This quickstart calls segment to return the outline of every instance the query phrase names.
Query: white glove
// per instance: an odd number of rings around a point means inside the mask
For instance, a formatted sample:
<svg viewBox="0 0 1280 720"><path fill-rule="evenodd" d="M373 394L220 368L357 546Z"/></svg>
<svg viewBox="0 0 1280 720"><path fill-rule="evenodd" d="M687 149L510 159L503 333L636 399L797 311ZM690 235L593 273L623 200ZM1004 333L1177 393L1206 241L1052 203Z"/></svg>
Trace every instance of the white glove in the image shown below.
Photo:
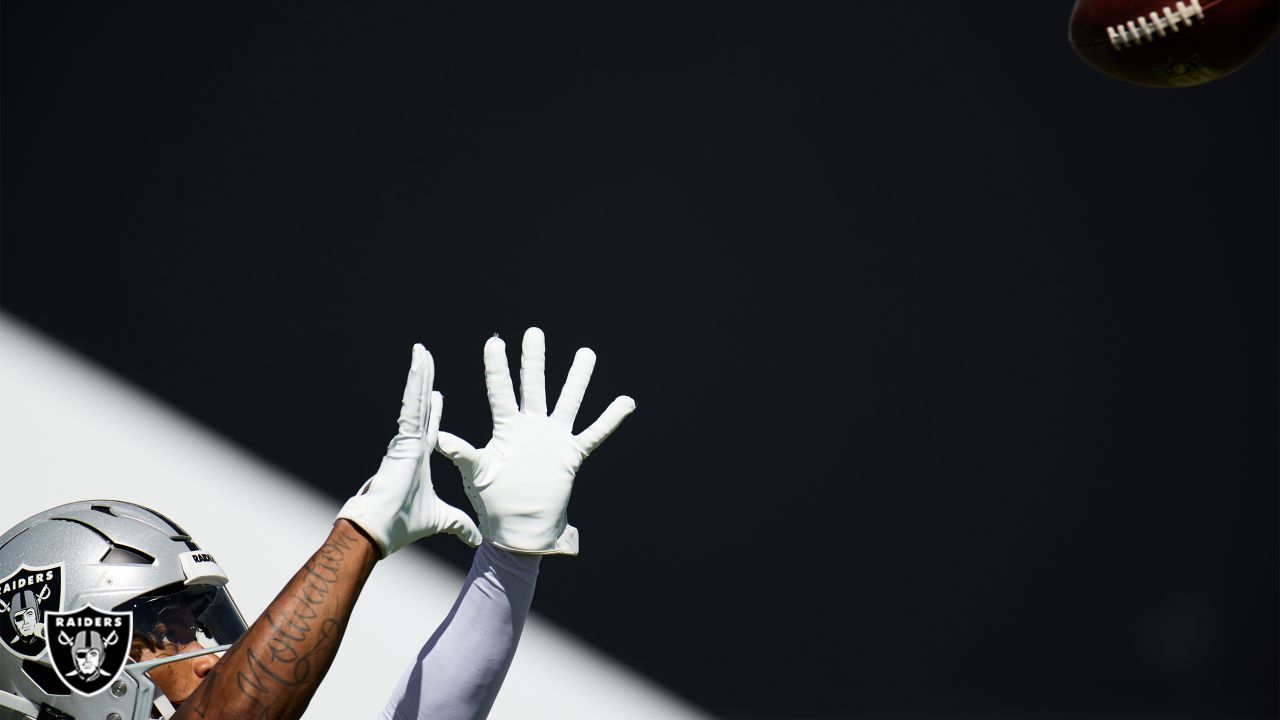
<svg viewBox="0 0 1280 720"><path fill-rule="evenodd" d="M356 524L377 542L384 558L417 539L441 532L453 533L470 546L478 546L482 537L472 520L463 512L438 498L432 485L427 452L435 446L444 398L432 390L434 371L433 359L421 344L414 344L412 361L403 396L398 433L392 440L378 470L342 508L338 515Z"/></svg>
<svg viewBox="0 0 1280 720"><path fill-rule="evenodd" d="M491 441L480 451L451 433L439 432L439 450L459 467L467 494L478 515L483 536L495 545L518 554L578 554L577 530L567 524L566 511L576 472L585 458L636 408L632 398L620 395L591 426L578 435L572 435L572 427L595 363L595 354L588 348L578 350L554 411L548 417L544 377L545 339L540 328L528 328L523 339L521 370L522 407L517 406L506 356L505 343L496 337L489 339L484 348L487 387L494 427Z"/></svg>

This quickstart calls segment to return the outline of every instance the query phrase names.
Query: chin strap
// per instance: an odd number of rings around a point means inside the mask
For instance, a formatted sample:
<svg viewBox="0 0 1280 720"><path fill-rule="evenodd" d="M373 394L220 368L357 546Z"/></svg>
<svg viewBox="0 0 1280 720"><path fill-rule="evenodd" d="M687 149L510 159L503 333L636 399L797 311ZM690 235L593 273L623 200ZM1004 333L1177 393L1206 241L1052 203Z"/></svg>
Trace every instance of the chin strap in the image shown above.
<svg viewBox="0 0 1280 720"><path fill-rule="evenodd" d="M176 713L176 710L170 701L162 694L157 694L153 700L154 707L160 714L161 718L168 720Z"/></svg>

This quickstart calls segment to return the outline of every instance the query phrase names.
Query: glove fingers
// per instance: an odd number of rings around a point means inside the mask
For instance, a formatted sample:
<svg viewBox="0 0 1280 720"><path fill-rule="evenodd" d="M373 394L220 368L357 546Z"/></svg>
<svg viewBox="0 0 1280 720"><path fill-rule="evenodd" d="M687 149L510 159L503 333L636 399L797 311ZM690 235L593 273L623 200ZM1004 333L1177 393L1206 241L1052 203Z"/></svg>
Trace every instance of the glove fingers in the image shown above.
<svg viewBox="0 0 1280 720"><path fill-rule="evenodd" d="M402 405L399 420L399 434L404 435L418 435L422 432L427 410L427 399L432 387L434 368L432 357L421 344L414 344L411 365L402 397Z"/></svg>
<svg viewBox="0 0 1280 720"><path fill-rule="evenodd" d="M423 358L423 374L419 397L420 432L425 431L431 410L431 402L433 393L434 373L434 359L430 352L420 345Z"/></svg>
<svg viewBox="0 0 1280 720"><path fill-rule="evenodd" d="M521 408L524 413L545 416L547 412L545 381L545 336L539 328L531 327L526 332L522 340L521 379Z"/></svg>
<svg viewBox="0 0 1280 720"><path fill-rule="evenodd" d="M425 445L427 448L435 447L442 414L443 400L442 394L433 390L430 394L430 403L429 401L430 412L424 439Z"/></svg>
<svg viewBox="0 0 1280 720"><path fill-rule="evenodd" d="M636 407L634 400L627 396L618 396L594 423L576 437L583 446L583 452L589 454L605 440Z"/></svg>
<svg viewBox="0 0 1280 720"><path fill-rule="evenodd" d="M484 355L486 375L486 383L492 414L495 424L500 420L504 420L517 414L518 410L506 355L505 343L496 336L487 341L484 348Z"/></svg>
<svg viewBox="0 0 1280 720"><path fill-rule="evenodd" d="M551 417L556 424L568 431L572 432L572 427L592 374L597 357L590 348L581 348L577 352Z"/></svg>
<svg viewBox="0 0 1280 720"><path fill-rule="evenodd" d="M439 431L437 437L437 448L440 453L448 458L465 473L469 473L473 469L479 458L479 451L466 441L446 431Z"/></svg>
<svg viewBox="0 0 1280 720"><path fill-rule="evenodd" d="M456 507L441 502L444 523L442 531L456 536L469 546L474 547L478 546L482 539L481 533L469 516Z"/></svg>

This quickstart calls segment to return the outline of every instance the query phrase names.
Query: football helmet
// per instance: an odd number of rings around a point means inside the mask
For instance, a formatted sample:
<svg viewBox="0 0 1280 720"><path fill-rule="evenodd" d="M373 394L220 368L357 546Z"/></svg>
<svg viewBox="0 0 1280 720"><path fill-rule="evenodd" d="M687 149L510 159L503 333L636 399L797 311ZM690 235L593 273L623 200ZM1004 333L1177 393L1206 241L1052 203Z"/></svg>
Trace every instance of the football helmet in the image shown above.
<svg viewBox="0 0 1280 720"><path fill-rule="evenodd" d="M245 621L225 587L227 578L210 554L198 547L184 530L163 515L137 504L110 500L93 500L66 504L31 516L0 536L0 668L0 718L46 718L62 720L142 720L173 715L174 706L148 673L154 668L228 650L246 631ZM112 638L104 632L54 630L54 619L89 606L103 618L131 614L132 637ZM77 688L73 678L90 673L104 681L118 671L113 680L92 694ZM68 659L60 668L53 651L65 651ZM109 662L116 644L115 665Z"/></svg>

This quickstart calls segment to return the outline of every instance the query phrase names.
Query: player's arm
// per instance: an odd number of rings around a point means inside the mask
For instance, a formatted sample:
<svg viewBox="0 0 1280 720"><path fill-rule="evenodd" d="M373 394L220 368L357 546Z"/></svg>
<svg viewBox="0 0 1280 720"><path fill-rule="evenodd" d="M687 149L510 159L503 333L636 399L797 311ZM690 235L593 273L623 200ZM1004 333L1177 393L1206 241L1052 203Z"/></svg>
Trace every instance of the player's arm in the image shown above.
<svg viewBox="0 0 1280 720"><path fill-rule="evenodd" d="M441 531L455 534L473 547L481 541L478 530L466 514L442 502L436 495L430 477L426 454L435 444L442 404L441 395L432 392L433 360L421 345L415 345L412 364L403 397L399 428L376 474L344 505L325 544L303 566L244 635L211 670L199 688L174 716L179 720L241 719L275 720L300 718L333 662L356 600L377 560L418 539Z"/></svg>
<svg viewBox="0 0 1280 720"><path fill-rule="evenodd" d="M439 450L457 464L486 540L478 549L470 571L450 614L429 639L401 679L379 719L384 720L470 720L487 717L514 656L532 600L542 554L578 554L577 530L567 524L567 505L577 471L587 455L603 441L636 406L629 397L618 397L598 420L577 436L571 430L594 366L595 356L589 349L579 350L554 410L548 415L544 382L545 341L541 331L532 327L524 336L521 375L522 403L517 405L502 340L493 337L485 346L486 379L494 425L493 439L480 451L454 435L439 432Z"/></svg>
<svg viewBox="0 0 1280 720"><path fill-rule="evenodd" d="M198 689L174 717L179 719L246 718L300 718L334 659L356 600L380 554L375 544L347 520L338 519L325 543L314 553L242 637L208 673Z"/></svg>
<svg viewBox="0 0 1280 720"><path fill-rule="evenodd" d="M404 672L386 705L378 716L378 720L450 720L459 719L474 720L486 717L495 700L512 661L528 615L538 574L540 556L513 554L486 541L477 550L469 573L449 614L425 643L414 660Z"/></svg>

